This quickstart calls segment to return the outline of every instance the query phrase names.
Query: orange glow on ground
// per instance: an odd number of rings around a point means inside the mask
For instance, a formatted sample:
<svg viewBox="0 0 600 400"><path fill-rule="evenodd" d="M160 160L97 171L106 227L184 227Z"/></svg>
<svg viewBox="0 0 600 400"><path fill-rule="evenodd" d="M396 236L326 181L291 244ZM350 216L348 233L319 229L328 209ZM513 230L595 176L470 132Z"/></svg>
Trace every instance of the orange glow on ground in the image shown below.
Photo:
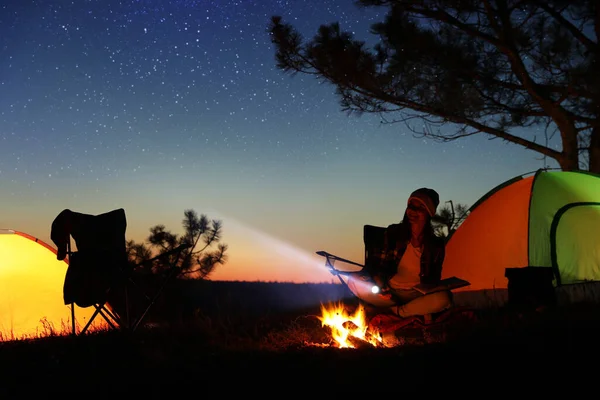
<svg viewBox="0 0 600 400"><path fill-rule="evenodd" d="M66 271L68 266L66 262L57 260L56 255L50 248L18 234L10 233L0 233L0 341L36 337L43 337L52 334L67 334L71 332L71 311L70 306L65 305L63 299L63 287ZM75 314L77 325L81 328L86 324L93 312L93 307L83 309L76 306ZM94 329L105 327L106 323L98 316L94 321Z"/></svg>

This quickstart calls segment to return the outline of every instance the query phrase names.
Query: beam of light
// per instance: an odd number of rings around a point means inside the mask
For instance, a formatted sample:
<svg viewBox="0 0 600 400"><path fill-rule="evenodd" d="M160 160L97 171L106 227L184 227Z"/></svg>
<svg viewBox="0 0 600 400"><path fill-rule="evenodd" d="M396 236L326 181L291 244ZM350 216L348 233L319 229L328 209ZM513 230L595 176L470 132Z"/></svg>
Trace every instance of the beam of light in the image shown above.
<svg viewBox="0 0 600 400"><path fill-rule="evenodd" d="M245 238L258 243L260 246L254 249L258 252L265 252L260 256L269 258L271 264L276 264L276 269L289 275L292 269L295 269L292 274L296 276L300 275L307 282L337 282L336 278L330 274L328 269L325 265L325 259L311 251L304 250L293 244L268 234L261 230L250 226L230 216L226 216L219 212L211 210L210 214L215 216L224 222L224 229L235 231ZM229 242L225 238L223 242Z"/></svg>
<svg viewBox="0 0 600 400"><path fill-rule="evenodd" d="M346 299L357 297L376 307L387 307L393 304L390 300L380 295L380 290L368 276L354 276L350 278L346 275L340 275L334 276L326 265L325 258L309 251L304 250L290 243L272 236L258 229L251 227L232 217L225 217L220 212L211 211L211 215L216 215L223 221L225 227L231 227L235 230L241 231L244 236L258 242L267 249L268 257L272 258L275 253L280 257L277 261L276 268L280 270L283 269L299 271L304 282L324 282L337 284L341 283L337 277L341 278L349 290L342 296ZM356 266L350 265L346 271L357 271ZM335 269L345 270L334 264ZM338 260L342 265L347 264ZM256 251L262 251L261 247Z"/></svg>

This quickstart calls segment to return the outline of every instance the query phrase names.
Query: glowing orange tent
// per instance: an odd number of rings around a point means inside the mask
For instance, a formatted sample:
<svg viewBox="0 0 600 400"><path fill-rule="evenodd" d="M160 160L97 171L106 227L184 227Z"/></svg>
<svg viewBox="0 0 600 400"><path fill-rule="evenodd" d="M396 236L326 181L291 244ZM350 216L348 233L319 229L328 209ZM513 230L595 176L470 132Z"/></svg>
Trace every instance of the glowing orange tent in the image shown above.
<svg viewBox="0 0 600 400"><path fill-rule="evenodd" d="M455 291L473 291L485 289L505 289L509 283L505 275L505 268L540 267L552 267L555 278L555 286L600 280L600 176L586 172L551 171L539 170L532 176L518 176L494 188L472 206L469 215L449 239L442 277L456 276L469 281L471 285Z"/></svg>
<svg viewBox="0 0 600 400"><path fill-rule="evenodd" d="M65 305L63 298L63 286L68 265L66 261L57 261L56 250L42 241L24 233L11 230L0 230L0 341L34 337L42 337L51 334L66 334L71 332L71 312L70 305ZM76 324L83 327L93 313L94 307L82 309L76 306Z"/></svg>

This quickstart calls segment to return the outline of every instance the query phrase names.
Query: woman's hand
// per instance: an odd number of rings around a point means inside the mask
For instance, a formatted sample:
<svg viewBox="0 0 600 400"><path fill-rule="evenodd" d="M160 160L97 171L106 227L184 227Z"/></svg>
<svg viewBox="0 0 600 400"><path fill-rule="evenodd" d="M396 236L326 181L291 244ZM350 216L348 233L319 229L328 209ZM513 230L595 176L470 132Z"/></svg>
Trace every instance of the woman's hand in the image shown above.
<svg viewBox="0 0 600 400"><path fill-rule="evenodd" d="M376 285L380 288L383 288L385 286L383 280L378 276L373 276L373 280Z"/></svg>
<svg viewBox="0 0 600 400"><path fill-rule="evenodd" d="M377 293L378 297L384 300L392 300L392 296L390 291L389 288L380 288L380 291Z"/></svg>
<svg viewBox="0 0 600 400"><path fill-rule="evenodd" d="M381 291L377 294L378 296L378 297L384 300L392 300L392 296L390 292L388 291Z"/></svg>
<svg viewBox="0 0 600 400"><path fill-rule="evenodd" d="M388 288L386 288L383 280L378 276L373 276L373 280L375 284L379 289L378 293L377 291L377 296L382 299L387 300L391 300L391 294Z"/></svg>

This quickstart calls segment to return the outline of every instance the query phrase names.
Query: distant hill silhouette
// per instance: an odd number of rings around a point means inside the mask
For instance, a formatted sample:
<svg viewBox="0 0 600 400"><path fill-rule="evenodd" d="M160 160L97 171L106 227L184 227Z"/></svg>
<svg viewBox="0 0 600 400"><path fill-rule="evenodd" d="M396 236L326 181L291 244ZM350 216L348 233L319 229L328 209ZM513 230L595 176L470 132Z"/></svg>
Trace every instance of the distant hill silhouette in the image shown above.
<svg viewBox="0 0 600 400"><path fill-rule="evenodd" d="M148 316L147 321L172 320L179 320L191 318L194 314L199 312L205 315L214 315L230 313L258 316L274 313L296 312L307 309L318 309L321 303L335 302L343 300L350 300L354 298L344 286L338 284L320 283L258 282L194 280L181 279L170 282ZM129 302L135 316L143 304L143 300L136 289L130 291ZM124 304L122 296L111 297L110 304L121 315L124 311ZM152 285L149 281L144 284L148 287Z"/></svg>

